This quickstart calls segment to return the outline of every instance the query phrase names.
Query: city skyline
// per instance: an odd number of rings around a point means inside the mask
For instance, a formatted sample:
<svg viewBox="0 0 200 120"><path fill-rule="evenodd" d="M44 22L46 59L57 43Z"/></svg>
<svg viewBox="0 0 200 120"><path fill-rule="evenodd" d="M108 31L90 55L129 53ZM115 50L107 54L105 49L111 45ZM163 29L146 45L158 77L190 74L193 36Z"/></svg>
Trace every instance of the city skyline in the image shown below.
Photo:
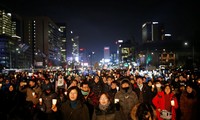
<svg viewBox="0 0 200 120"><path fill-rule="evenodd" d="M194 2L178 1L162 1L156 0L148 1L144 0L138 1L125 0L125 1L120 0L100 1L91 1L87 0L83 2L78 0L72 1L70 0L66 1L62 0L56 1L50 1L46 0L40 1L27 1L23 0L15 1L8 0L0 2L4 6L21 15L30 16L46 16L50 17L53 21L58 22L66 22L71 30L80 37L80 47L85 48L89 51L95 51L98 60L103 58L103 50L104 46L110 46L111 52L116 51L117 47L114 43L118 40L121 39L125 41L129 39L134 39L138 42L140 42L142 37L141 30L142 24L148 21L156 21L164 24L166 32L172 34L173 39L187 39L197 32L198 27L196 27L197 19L198 15L197 6ZM190 6L193 9L189 9Z"/></svg>

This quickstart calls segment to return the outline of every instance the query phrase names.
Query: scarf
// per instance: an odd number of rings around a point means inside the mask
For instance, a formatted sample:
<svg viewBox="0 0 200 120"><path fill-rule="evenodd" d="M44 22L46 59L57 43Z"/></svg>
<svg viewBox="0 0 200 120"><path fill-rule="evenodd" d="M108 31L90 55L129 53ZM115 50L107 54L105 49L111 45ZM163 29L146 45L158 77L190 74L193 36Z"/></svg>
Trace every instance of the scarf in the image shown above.
<svg viewBox="0 0 200 120"><path fill-rule="evenodd" d="M77 101L70 101L70 104L73 109L75 109L77 105Z"/></svg>
<svg viewBox="0 0 200 120"><path fill-rule="evenodd" d="M109 101L108 104L105 105L99 104L99 109L104 111L109 107L110 103Z"/></svg>

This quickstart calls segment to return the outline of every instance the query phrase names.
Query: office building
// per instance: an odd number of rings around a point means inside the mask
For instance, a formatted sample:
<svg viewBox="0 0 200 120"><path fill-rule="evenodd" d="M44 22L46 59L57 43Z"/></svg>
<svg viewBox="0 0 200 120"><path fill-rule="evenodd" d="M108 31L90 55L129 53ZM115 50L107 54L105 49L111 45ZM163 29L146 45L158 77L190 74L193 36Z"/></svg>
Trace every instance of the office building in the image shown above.
<svg viewBox="0 0 200 120"><path fill-rule="evenodd" d="M62 41L60 37L60 33L59 28L51 19L47 17L42 16L40 17L28 17L24 18L24 39L26 43L30 43L32 45L30 46L33 52L32 57L33 58L32 61L33 66L37 68L40 67L47 67L60 65L61 59L61 50L60 46L62 46Z"/></svg>
<svg viewBox="0 0 200 120"><path fill-rule="evenodd" d="M164 30L163 25L157 22L147 22L143 24L142 27L142 43L146 43L156 41L162 40L164 39L163 35L164 37Z"/></svg>

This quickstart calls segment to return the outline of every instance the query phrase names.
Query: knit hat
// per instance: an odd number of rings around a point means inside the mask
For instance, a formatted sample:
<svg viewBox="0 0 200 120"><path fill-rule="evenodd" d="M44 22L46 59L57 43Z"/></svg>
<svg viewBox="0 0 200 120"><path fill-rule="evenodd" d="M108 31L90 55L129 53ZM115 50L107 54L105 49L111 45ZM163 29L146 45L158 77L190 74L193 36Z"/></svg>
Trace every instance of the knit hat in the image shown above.
<svg viewBox="0 0 200 120"><path fill-rule="evenodd" d="M125 78L126 79L122 79L121 84L121 85L125 83L129 84L130 86L130 82L129 79Z"/></svg>

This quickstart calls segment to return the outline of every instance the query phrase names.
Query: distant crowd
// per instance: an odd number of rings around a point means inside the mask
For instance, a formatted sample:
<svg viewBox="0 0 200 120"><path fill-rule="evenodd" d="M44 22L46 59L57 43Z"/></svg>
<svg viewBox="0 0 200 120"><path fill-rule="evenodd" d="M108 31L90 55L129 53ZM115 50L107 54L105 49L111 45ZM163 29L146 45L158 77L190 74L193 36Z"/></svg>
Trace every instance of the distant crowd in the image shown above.
<svg viewBox="0 0 200 120"><path fill-rule="evenodd" d="M140 74L140 71L126 68L128 69L124 69L98 70L91 74L91 73L84 74L73 71L69 72L59 70L55 71L39 70L33 73L23 72L15 72L7 74L0 74L0 120L199 120L200 108L200 75L198 71L182 70L171 70L165 73L157 74L152 73L150 77L147 72Z"/></svg>

